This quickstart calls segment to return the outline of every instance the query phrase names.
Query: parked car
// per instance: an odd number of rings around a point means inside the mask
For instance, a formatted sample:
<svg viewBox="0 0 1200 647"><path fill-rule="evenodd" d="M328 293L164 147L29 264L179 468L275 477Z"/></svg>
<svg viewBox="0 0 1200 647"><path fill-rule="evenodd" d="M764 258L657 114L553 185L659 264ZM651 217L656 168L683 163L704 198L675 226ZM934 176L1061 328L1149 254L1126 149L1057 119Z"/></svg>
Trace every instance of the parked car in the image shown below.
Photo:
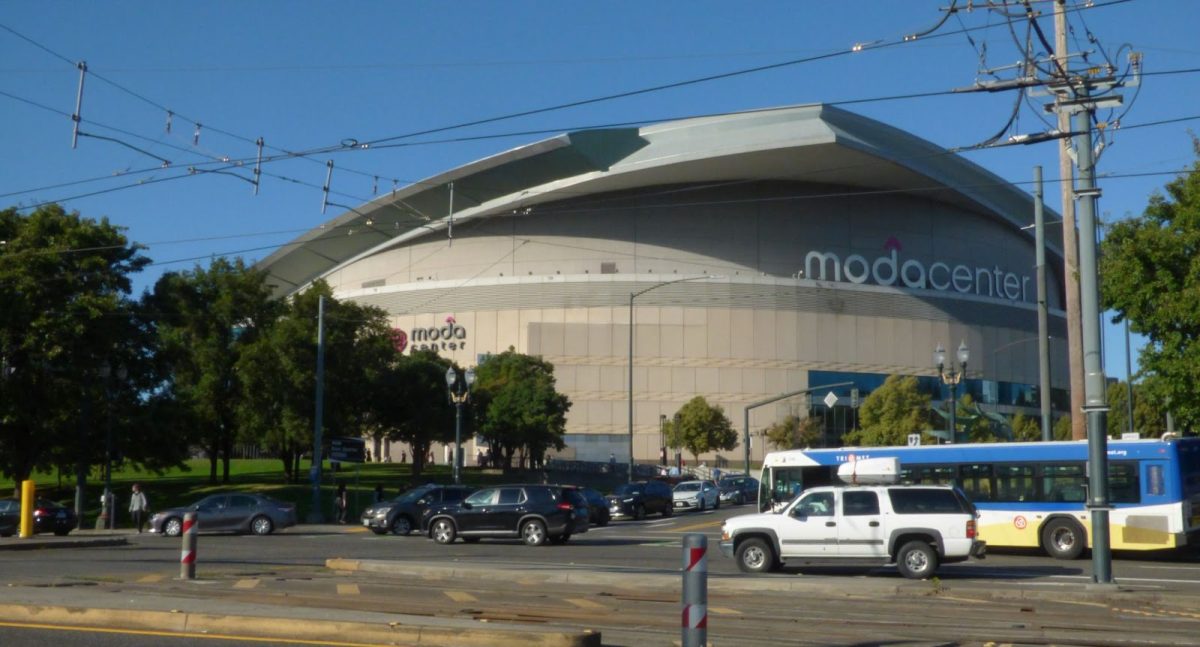
<svg viewBox="0 0 1200 647"><path fill-rule="evenodd" d="M41 499L36 499L33 512L34 532L39 533L51 532L59 536L65 536L77 526L77 517L72 509L49 500ZM21 502L18 498L0 499L0 536L10 536L19 530ZM8 526L11 519L12 527Z"/></svg>
<svg viewBox="0 0 1200 647"><path fill-rule="evenodd" d="M259 535L267 535L278 529L288 528L297 524L295 504L280 501L264 495L236 492L210 495L189 506L166 509L152 514L149 523L149 532L171 537L181 535L184 516L187 512L197 512L198 531L209 532L247 532Z"/></svg>
<svg viewBox="0 0 1200 647"><path fill-rule="evenodd" d="M694 480L679 483L673 490L673 502L675 510L696 510L719 509L720 505L719 490L711 480Z"/></svg>
<svg viewBox="0 0 1200 647"><path fill-rule="evenodd" d="M661 481L653 480L623 484L617 487L611 496L607 496L611 518L630 518L641 520L648 514L661 514L664 518L673 515L673 498L670 486Z"/></svg>
<svg viewBox="0 0 1200 647"><path fill-rule="evenodd" d="M472 493L459 503L446 503L428 509L421 523L421 530L439 544L449 544L459 537L469 544L483 538L520 538L526 545L537 546L548 542L565 543L574 535L588 531L590 514L587 501L577 487L536 484L515 484L484 488Z"/></svg>
<svg viewBox="0 0 1200 647"><path fill-rule="evenodd" d="M611 519L608 501L601 493L594 489L590 488L584 488L580 490L588 504L590 515L590 522L595 525L602 526L606 526Z"/></svg>
<svg viewBox="0 0 1200 647"><path fill-rule="evenodd" d="M758 480L752 477L744 476L729 476L721 479L718 483L720 494L720 501L727 504L740 505L757 500L759 485Z"/></svg>
<svg viewBox="0 0 1200 647"><path fill-rule="evenodd" d="M427 484L409 490L394 499L373 504L365 509L361 516L361 523L377 535L388 532L396 535L407 536L420 525L420 521L429 507L437 506L443 503L458 503L476 489L468 486Z"/></svg>

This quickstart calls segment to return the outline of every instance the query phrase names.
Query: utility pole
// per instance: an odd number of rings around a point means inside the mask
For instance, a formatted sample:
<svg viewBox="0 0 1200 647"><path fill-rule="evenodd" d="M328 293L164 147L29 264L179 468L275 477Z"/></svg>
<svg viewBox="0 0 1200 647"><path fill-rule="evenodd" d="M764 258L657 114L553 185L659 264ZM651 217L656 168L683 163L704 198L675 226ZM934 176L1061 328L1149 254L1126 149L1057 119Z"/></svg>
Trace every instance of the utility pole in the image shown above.
<svg viewBox="0 0 1200 647"><path fill-rule="evenodd" d="M1046 442L1053 441L1050 405L1051 397L1046 275L1042 167L1035 165L1035 205L1036 274L1038 303L1037 308L1039 363L1040 421L1042 441Z"/></svg>
<svg viewBox="0 0 1200 647"><path fill-rule="evenodd" d="M312 482L312 507L307 516L308 523L324 523L324 516L321 508L322 452L324 377L324 362L325 340L324 327L325 297L321 295L318 302L318 316L315 399L314 436L314 442L312 464L310 471L310 478Z"/></svg>
<svg viewBox="0 0 1200 647"><path fill-rule="evenodd" d="M1080 337L1082 329L1080 306L1078 240L1075 213L1073 182L1074 176L1071 155L1071 141L1065 137L1059 139L1059 166L1064 264L1063 278L1065 289L1064 297L1067 322L1068 367L1072 439L1079 440L1086 438L1085 418L1077 413L1084 409L1083 349ZM1067 28L1065 0L1056 0L1054 4L1055 50L1055 65L1058 74L1065 80L1068 68ZM1070 133L1070 114L1060 110L1057 115L1057 128L1060 133Z"/></svg>

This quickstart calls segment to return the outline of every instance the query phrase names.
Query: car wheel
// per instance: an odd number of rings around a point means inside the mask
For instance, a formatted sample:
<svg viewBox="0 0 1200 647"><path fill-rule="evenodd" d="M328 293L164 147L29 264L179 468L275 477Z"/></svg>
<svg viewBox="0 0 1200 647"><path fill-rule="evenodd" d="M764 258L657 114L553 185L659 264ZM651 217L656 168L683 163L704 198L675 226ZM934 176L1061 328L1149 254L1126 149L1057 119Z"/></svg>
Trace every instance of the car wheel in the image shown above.
<svg viewBox="0 0 1200 647"><path fill-rule="evenodd" d="M639 521L645 519L646 511L644 505L639 503L635 506L633 518Z"/></svg>
<svg viewBox="0 0 1200 647"><path fill-rule="evenodd" d="M775 560L774 551L765 540L757 538L749 538L738 544L736 555L738 567L742 571L748 573L765 573L774 569Z"/></svg>
<svg viewBox="0 0 1200 647"><path fill-rule="evenodd" d="M402 536L406 536L410 534L412 530L412 522L406 515L398 515L393 521L390 528L391 534Z"/></svg>
<svg viewBox="0 0 1200 647"><path fill-rule="evenodd" d="M719 510L720 508L720 501L719 496L715 501L714 506L714 510Z"/></svg>
<svg viewBox="0 0 1200 647"><path fill-rule="evenodd" d="M905 577L911 579L929 579L937 569L938 563L937 555L933 548L926 542L918 540L914 540L903 545L897 554L896 561L900 573Z"/></svg>
<svg viewBox="0 0 1200 647"><path fill-rule="evenodd" d="M707 508L706 504L706 500L702 497L701 496L699 503L699 511L701 512L705 512Z"/></svg>
<svg viewBox="0 0 1200 647"><path fill-rule="evenodd" d="M530 546L539 546L545 543L547 539L546 529L544 524L537 520L531 520L522 525L520 533L524 543Z"/></svg>
<svg viewBox="0 0 1200 647"><path fill-rule="evenodd" d="M1045 550L1050 556L1057 559L1070 560L1078 558L1082 553L1086 545L1086 540L1083 529L1074 520L1063 518L1057 518L1050 521L1044 526L1042 534L1042 543Z"/></svg>
<svg viewBox="0 0 1200 647"><path fill-rule="evenodd" d="M162 528L162 535L169 537L177 537L181 535L182 531L182 520L177 517L171 517L164 521Z"/></svg>
<svg viewBox="0 0 1200 647"><path fill-rule="evenodd" d="M431 527L430 534L436 543L443 544L449 544L453 542L456 537L456 530L452 521L446 518L442 518L435 521Z"/></svg>
<svg viewBox="0 0 1200 647"><path fill-rule="evenodd" d="M270 534L274 530L273 522L267 517L261 515L254 518L251 522L250 527L253 534L263 536Z"/></svg>

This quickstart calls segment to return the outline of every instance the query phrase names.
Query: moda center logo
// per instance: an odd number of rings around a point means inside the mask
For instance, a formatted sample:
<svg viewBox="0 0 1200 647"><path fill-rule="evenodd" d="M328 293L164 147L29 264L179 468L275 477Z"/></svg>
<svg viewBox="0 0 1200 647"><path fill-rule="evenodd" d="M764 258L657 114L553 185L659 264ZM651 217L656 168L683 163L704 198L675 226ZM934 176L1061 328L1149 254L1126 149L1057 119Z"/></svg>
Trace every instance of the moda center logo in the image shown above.
<svg viewBox="0 0 1200 647"><path fill-rule="evenodd" d="M436 351L443 350L458 350L466 347L467 332L466 328L456 322L455 316L446 316L445 325L413 329L411 333L411 351L430 350ZM409 336L399 329L395 329L393 336L394 343L398 337L403 337L403 344L407 346ZM397 346L403 353L403 347Z"/></svg>
<svg viewBox="0 0 1200 647"><path fill-rule="evenodd" d="M991 267L978 266L973 268L962 264L952 266L939 260L927 266L919 260L910 258L901 261L902 244L895 236L890 236L884 244L885 254L871 261L859 254L851 254L843 260L833 252L809 251L805 257L805 277L815 280L863 284L870 280L881 286L901 285L908 288L927 289L1008 299L1012 301L1029 301L1028 291L1031 277L1007 271L998 265Z"/></svg>

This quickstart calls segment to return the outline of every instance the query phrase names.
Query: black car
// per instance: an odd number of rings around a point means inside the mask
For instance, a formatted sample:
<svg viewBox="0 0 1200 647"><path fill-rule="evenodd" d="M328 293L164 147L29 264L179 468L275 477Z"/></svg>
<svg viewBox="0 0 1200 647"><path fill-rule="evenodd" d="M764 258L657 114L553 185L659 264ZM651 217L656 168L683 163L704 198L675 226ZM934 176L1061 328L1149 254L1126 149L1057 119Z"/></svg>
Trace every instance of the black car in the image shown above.
<svg viewBox="0 0 1200 647"><path fill-rule="evenodd" d="M758 480L752 477L744 476L730 476L721 479L718 484L720 502L739 505L757 500L759 485Z"/></svg>
<svg viewBox="0 0 1200 647"><path fill-rule="evenodd" d="M673 514L673 492L670 485L662 481L652 480L619 485L608 498L610 514L612 518L628 517L639 520L650 514L658 513L667 518Z"/></svg>
<svg viewBox="0 0 1200 647"><path fill-rule="evenodd" d="M484 537L507 538L520 538L526 545L537 546L550 541L554 543L566 543L572 535L588 531L590 514L587 501L577 488L567 486L534 484L516 484L482 488L458 503L446 503L428 509L421 523L422 532L441 544L450 544L459 536L467 543L473 543Z"/></svg>
<svg viewBox="0 0 1200 647"><path fill-rule="evenodd" d="M606 526L611 519L611 515L607 499L601 493L594 489L590 488L584 488L580 490L589 505L591 523L600 526Z"/></svg>
<svg viewBox="0 0 1200 647"><path fill-rule="evenodd" d="M56 535L65 536L77 526L77 517L72 509L51 501L37 498L33 512L34 532L39 533L52 532ZM0 499L0 530L5 534L11 534L19 529L19 523L21 504L20 499L14 498ZM7 519L11 517L15 523L14 528L8 529Z"/></svg>
<svg viewBox="0 0 1200 647"><path fill-rule="evenodd" d="M466 486L426 484L409 490L394 499L373 504L364 510L361 516L362 524L376 534L382 535L387 532L403 536L408 535L414 529L419 527L421 519L428 508L439 506L444 503L453 504L460 502L476 488Z"/></svg>

